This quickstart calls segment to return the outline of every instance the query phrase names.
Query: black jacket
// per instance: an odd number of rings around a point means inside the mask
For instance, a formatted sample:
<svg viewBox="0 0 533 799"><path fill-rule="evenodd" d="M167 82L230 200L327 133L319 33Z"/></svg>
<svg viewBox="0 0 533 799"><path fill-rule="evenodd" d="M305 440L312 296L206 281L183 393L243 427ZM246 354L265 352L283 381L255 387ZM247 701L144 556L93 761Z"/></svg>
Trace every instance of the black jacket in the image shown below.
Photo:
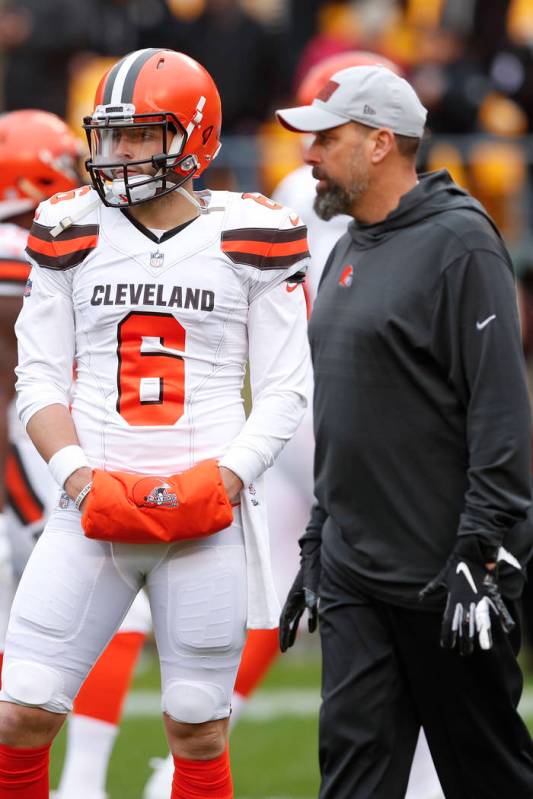
<svg viewBox="0 0 533 799"><path fill-rule="evenodd" d="M410 604L416 601L418 590L439 571L452 550L457 535L476 534L524 559L531 548L531 527L515 525L526 517L530 501L530 416L512 269L502 238L482 207L443 171L421 176L418 186L403 196L397 209L378 225L360 225L354 222L333 250L325 270L310 323L310 338L315 376L314 409L316 444L315 476L318 507L309 534L322 530L324 558L348 571L363 586L383 598Z"/></svg>

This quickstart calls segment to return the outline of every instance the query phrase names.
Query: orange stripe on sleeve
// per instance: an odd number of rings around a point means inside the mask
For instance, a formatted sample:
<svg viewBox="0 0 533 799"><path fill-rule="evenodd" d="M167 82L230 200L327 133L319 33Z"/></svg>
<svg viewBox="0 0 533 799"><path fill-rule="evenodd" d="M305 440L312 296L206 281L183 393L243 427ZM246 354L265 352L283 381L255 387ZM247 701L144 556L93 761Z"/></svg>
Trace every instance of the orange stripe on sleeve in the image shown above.
<svg viewBox="0 0 533 799"><path fill-rule="evenodd" d="M282 243L240 240L242 241L222 241L222 250L225 252L238 252L262 256L277 257L302 253L306 252L308 248L307 239L304 237L292 242Z"/></svg>
<svg viewBox="0 0 533 799"><path fill-rule="evenodd" d="M28 240L28 248L36 252L53 257L57 256L66 255L82 250L87 250L96 246L98 239L98 235L83 236L78 238L62 241L47 242L34 236L30 233Z"/></svg>

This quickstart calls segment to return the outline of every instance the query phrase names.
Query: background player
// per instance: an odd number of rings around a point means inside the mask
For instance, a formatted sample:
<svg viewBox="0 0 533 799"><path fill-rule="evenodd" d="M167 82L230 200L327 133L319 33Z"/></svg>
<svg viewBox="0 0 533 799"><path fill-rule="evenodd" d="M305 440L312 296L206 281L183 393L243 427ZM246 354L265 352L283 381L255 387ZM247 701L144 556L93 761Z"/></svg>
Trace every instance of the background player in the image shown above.
<svg viewBox="0 0 533 799"><path fill-rule="evenodd" d="M58 116L40 110L24 110L5 114L0 119L0 304L1 334L0 456L6 481L0 480L0 488L5 494L5 510L1 517L5 528L7 556L18 581L50 511L57 500L58 490L45 463L33 445L16 416L14 404L14 370L17 360L14 324L20 310L30 271L24 252L35 208L50 195L71 190L79 185L78 162L83 150L81 143ZM57 799L103 799L107 768L123 705L135 664L150 624L149 606L142 592L122 625L82 687L75 701L68 727L66 757ZM4 579L0 581L2 595L0 627L5 631L12 597L9 582ZM2 634L0 659L3 653L4 639Z"/></svg>

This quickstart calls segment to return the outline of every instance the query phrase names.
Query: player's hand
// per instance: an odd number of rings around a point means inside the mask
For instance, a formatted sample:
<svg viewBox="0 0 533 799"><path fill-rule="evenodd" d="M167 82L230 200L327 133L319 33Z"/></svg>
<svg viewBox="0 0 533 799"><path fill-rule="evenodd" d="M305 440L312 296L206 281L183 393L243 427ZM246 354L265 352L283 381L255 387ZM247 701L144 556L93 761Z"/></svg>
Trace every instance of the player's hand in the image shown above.
<svg viewBox="0 0 533 799"><path fill-rule="evenodd" d="M219 468L222 479L229 501L233 504L239 501L239 495L243 488L243 483L239 477L232 471L226 467L220 466Z"/></svg>
<svg viewBox="0 0 533 799"><path fill-rule="evenodd" d="M320 576L320 541L303 538L301 542L301 564L300 569L289 592L280 616L279 629L279 636L280 648L283 653L294 644L300 619L306 609L309 615L308 628L311 633L316 630L318 619L319 586Z"/></svg>
<svg viewBox="0 0 533 799"><path fill-rule="evenodd" d="M505 633L509 633L515 625L498 589L497 580L496 558L492 557L488 560L478 537L473 535L459 537L453 552L442 570L420 593L420 600L444 588L448 592L441 630L441 647L457 649L462 656L473 653L476 636L481 650L488 650L492 647L491 614L497 619Z"/></svg>

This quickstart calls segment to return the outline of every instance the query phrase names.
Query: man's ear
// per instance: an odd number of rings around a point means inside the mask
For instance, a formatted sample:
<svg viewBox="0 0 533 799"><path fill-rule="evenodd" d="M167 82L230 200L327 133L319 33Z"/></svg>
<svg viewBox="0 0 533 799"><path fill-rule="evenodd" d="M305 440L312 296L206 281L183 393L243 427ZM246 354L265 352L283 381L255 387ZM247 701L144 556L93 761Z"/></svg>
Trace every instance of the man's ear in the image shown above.
<svg viewBox="0 0 533 799"><path fill-rule="evenodd" d="M389 128L380 128L371 134L372 143L371 162L374 165L379 165L394 147L394 134Z"/></svg>

